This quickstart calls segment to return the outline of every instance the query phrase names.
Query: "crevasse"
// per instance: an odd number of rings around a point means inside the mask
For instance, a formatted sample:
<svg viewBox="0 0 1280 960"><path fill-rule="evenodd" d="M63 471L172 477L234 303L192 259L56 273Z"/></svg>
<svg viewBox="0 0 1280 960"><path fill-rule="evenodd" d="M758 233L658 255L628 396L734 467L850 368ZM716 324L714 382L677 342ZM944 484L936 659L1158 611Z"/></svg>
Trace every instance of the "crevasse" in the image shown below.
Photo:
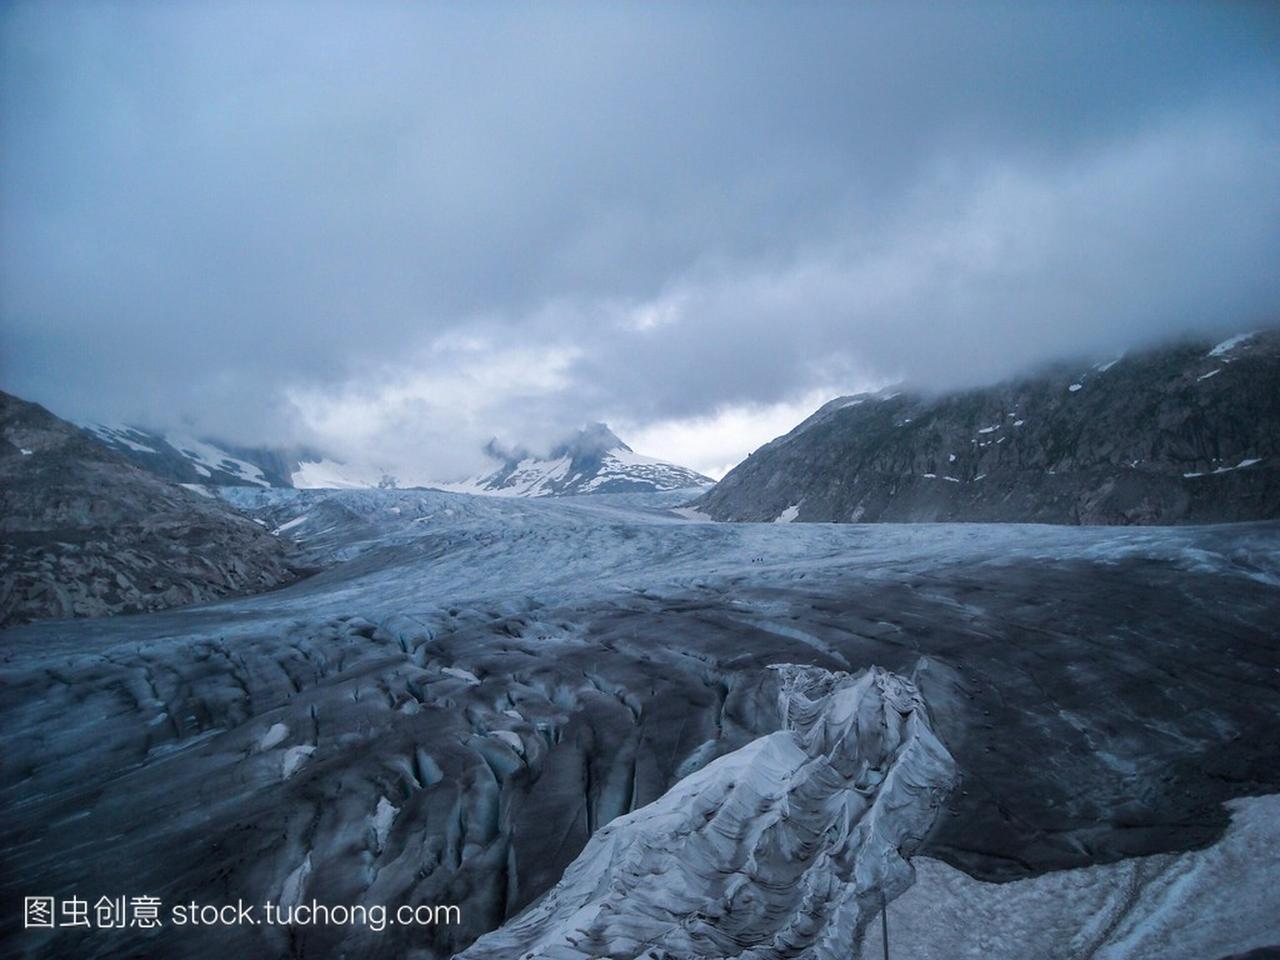
<svg viewBox="0 0 1280 960"><path fill-rule="evenodd" d="M613 958L800 958L822 960L856 956L864 927L914 880L908 857L930 827L955 780L955 763L931 729L925 704L913 682L876 666L855 674L787 664L774 666L784 727L718 759L680 781L658 799L598 830L552 891L518 917L481 938L460 956L469 960Z"/></svg>

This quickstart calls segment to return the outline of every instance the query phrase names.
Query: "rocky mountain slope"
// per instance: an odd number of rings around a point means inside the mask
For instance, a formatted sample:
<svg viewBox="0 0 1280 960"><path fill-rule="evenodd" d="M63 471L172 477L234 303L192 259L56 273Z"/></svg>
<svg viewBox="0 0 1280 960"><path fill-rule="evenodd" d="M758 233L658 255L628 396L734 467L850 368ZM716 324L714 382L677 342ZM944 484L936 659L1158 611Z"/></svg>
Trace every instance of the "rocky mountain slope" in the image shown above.
<svg viewBox="0 0 1280 960"><path fill-rule="evenodd" d="M1094 365L1060 366L1038 374L990 387L938 396L892 391L834 399L786 435L757 450L693 505L712 519L748 521L1020 521L1083 524L1141 524L1232 521L1280 516L1280 330L1235 336L1220 343L1183 343Z"/></svg>
<svg viewBox="0 0 1280 960"><path fill-rule="evenodd" d="M162 480L36 405L0 392L0 526L5 538L0 550L0 623L9 624L50 617L95 616L152 610L268 589L295 579L298 574L288 557L292 547L221 501Z"/></svg>
<svg viewBox="0 0 1280 960"><path fill-rule="evenodd" d="M637 454L601 422L587 426L542 459L523 450L504 451L491 441L486 452L503 463L498 469L458 484L441 485L451 491L534 497L603 493L656 492L712 485L711 479L685 467Z"/></svg>
<svg viewBox="0 0 1280 960"><path fill-rule="evenodd" d="M243 487L314 489L363 489L429 486L432 482L424 476L397 476L379 464L341 461L309 447L245 447L223 441L172 433L125 424L110 425L96 422L80 424L88 435L152 473L167 480L212 488Z"/></svg>

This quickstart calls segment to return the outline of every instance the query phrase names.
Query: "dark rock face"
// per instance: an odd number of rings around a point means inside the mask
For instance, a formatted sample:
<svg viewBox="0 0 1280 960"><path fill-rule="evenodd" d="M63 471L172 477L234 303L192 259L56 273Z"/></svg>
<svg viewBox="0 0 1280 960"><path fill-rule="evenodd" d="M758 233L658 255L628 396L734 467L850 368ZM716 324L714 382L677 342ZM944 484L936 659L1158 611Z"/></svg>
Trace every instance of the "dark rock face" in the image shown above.
<svg viewBox="0 0 1280 960"><path fill-rule="evenodd" d="M637 454L603 423L594 423L579 431L572 438L554 448L545 460L522 450L506 451L492 442L485 448L488 455L503 461L503 465L491 473L471 481L469 485L475 492L495 492L526 496L558 496L597 493L658 492L711 485L713 480L687 468Z"/></svg>
<svg viewBox="0 0 1280 960"><path fill-rule="evenodd" d="M1039 375L991 387L937 397L891 392L840 398L827 404L791 432L756 451L694 505L716 520L750 521L788 520L850 522L992 521L1085 524L1155 524L1236 521L1280 516L1280 332L1274 330L1212 343L1183 344L1090 367L1059 367Z"/></svg>
<svg viewBox="0 0 1280 960"><path fill-rule="evenodd" d="M152 610L274 588L296 578L298 572L288 558L290 546L223 503L157 478L37 405L0 393L0 494L4 540L0 550L0 625L52 617L92 617Z"/></svg>

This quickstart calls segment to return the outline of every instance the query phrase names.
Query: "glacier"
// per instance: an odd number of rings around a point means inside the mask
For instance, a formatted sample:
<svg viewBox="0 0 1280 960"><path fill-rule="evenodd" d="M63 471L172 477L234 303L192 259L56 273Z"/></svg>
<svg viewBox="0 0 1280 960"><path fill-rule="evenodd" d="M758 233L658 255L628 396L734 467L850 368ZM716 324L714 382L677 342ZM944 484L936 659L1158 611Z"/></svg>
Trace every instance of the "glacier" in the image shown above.
<svg viewBox="0 0 1280 960"><path fill-rule="evenodd" d="M658 800L599 829L562 879L536 906L460 955L460 960L635 958L677 957L842 960L852 955L868 922L912 881L906 858L926 834L954 780L954 762L930 728L924 702L911 682L874 666L856 676L815 667L776 664L783 729L757 739L681 780Z"/></svg>
<svg viewBox="0 0 1280 960"><path fill-rule="evenodd" d="M1193 960L1221 956L1227 943L1235 955L1261 960L1276 955L1276 917L1280 917L1280 866L1274 852L1280 848L1280 794L1230 800L1232 822L1222 840L1204 849L1143 857L1046 874L1005 884L985 883L930 857L915 857L916 883L888 908L891 954L918 960L1074 960L1083 956L1100 960ZM863 945L863 955L872 959L884 955L879 926L872 926Z"/></svg>
<svg viewBox="0 0 1280 960"><path fill-rule="evenodd" d="M412 490L300 490L243 486L217 492L291 545L316 574L271 593L135 616L31 624L0 632L0 718L5 776L0 781L0 896L156 894L166 903L277 900L353 904L458 904L462 921L432 926L315 926L96 931L0 929L0 955L38 956L380 956L443 960L537 922L549 948L569 929L561 920L608 850L621 851L652 811L686 819L695 803L674 804L691 782L728 801L723 813L689 835L728 867L749 869L728 835L764 841L737 895L777 909L765 920L697 873L687 881L715 910L733 904L744 956L797 929L802 909L768 884L771 872L832 884L814 906L847 938L863 926L862 956L875 957L879 888L888 900L890 939L934 957L950 941L927 904L983 903L998 920L1029 891L1085 870L1101 895L1158 906L1160 876L1138 861L1231 853L1239 802L1280 793L1280 755L1271 731L1280 717L1280 523L1124 528L982 525L720 524L683 509L695 492L523 499ZM952 759L956 785L947 791L943 757L917 767L887 740L829 740L845 707L877 711L899 693ZM1274 883L1275 849L1253 841L1254 853L1204 875L1241 902ZM616 876L665 910L647 918L601 915L600 940L652 922L670 939L693 934L660 883ZM1210 959L1280 942L1280 923L1263 910L1251 925L1219 923L1198 943ZM769 830L736 807L758 789L780 797L782 770L811 763L789 803L805 817ZM858 756L929 785L923 794L845 790L834 765ZM768 853L767 843L793 840L806 822L837 827L791 860ZM730 791L721 775L767 753L769 775ZM901 830L904 865L875 840ZM982 924L957 929L957 943L984 943ZM778 664L792 664L799 687L787 698ZM732 955L739 942L708 940L705 955ZM1074 908L1040 927L1069 929ZM582 902L604 905L607 887Z"/></svg>

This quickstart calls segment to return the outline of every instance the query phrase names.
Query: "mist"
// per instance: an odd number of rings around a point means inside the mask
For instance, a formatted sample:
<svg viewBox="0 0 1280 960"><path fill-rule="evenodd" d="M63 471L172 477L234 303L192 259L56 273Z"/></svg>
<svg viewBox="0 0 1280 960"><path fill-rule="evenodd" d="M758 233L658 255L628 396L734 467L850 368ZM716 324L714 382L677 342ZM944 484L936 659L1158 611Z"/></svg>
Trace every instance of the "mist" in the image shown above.
<svg viewBox="0 0 1280 960"><path fill-rule="evenodd" d="M6 5L0 15L0 374L5 388L70 417L180 428L245 444L303 444L448 476L473 470L489 437L537 450L587 420L607 420L638 448L716 474L827 397L903 380L940 389L989 381L1059 356L1108 354L1192 332L1210 335L1275 324L1280 316L1280 59L1280 16L1269 5L867 7L735 5L485 6L71 3Z"/></svg>

